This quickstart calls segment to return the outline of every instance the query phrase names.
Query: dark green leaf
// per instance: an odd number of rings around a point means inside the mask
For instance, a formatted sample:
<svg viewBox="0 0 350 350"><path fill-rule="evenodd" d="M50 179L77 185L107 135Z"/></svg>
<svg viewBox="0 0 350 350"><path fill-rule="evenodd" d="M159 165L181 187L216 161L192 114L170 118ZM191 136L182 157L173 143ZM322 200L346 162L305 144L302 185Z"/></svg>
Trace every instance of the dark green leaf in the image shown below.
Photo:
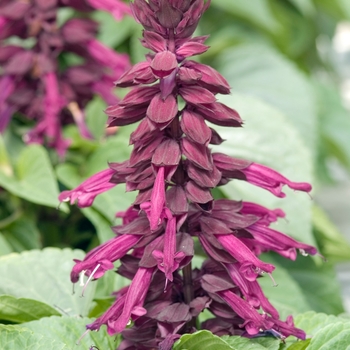
<svg viewBox="0 0 350 350"><path fill-rule="evenodd" d="M20 323L32 321L41 319L41 318L55 315L58 316L61 314L57 312L57 310L46 304L35 300L24 298L16 298L12 296L6 295L0 295L0 320L13 322L16 323Z"/></svg>

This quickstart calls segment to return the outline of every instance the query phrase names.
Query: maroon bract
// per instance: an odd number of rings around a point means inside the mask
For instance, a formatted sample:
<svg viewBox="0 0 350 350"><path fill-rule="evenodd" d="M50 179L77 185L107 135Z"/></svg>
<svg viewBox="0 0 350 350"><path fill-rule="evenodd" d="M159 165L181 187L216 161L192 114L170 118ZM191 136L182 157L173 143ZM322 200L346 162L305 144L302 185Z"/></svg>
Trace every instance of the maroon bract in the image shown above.
<svg viewBox="0 0 350 350"><path fill-rule="evenodd" d="M70 141L63 138L61 130L62 125L74 121L83 137L88 138L92 137L85 123L84 108L94 95L98 94L109 104L116 103L117 99L112 90L114 81L120 77L130 65L127 55L117 53L95 39L99 25L90 19L74 18L68 20L59 28L57 22L57 11L64 6L70 6L77 10L89 12L95 9L110 11L119 19L126 13L130 13L128 6L119 0L76 0L46 1L32 0L25 1L15 0L1 1L0 10L0 63L2 70L0 77L0 132L5 130L14 112L20 112L30 119L35 120L36 124L23 138L28 143L45 143L49 146L55 148L58 154L63 157ZM62 70L58 63L58 55L63 56L68 53L72 53L79 56L84 60L83 64L76 65ZM30 38L35 40L33 47L29 49L7 44L5 39L18 35L22 39Z"/></svg>
<svg viewBox="0 0 350 350"><path fill-rule="evenodd" d="M264 295L257 281L265 272L270 275L276 267L257 258L261 252L273 251L294 260L298 249L303 254L317 254L316 248L299 242L269 227L271 223L286 215L279 209L271 210L255 203L234 201L227 199L213 200L211 189L222 185L233 179L243 180L272 192L276 197L285 197L282 188L285 184L292 189L311 192L310 184L292 182L273 170L248 160L236 159L221 153L212 153L209 145L224 142L217 132L206 125L206 121L222 126L239 127L242 123L238 112L217 101L216 93L228 94L230 90L227 81L211 67L187 59L208 50L204 43L206 37L191 37L201 16L209 5L202 0L136 0L130 5L134 16L145 28L141 44L154 52L147 55L147 61L137 64L121 76L115 85L132 89L121 102L106 109L111 127L141 121L136 130L131 134L130 143L134 147L130 159L122 163L110 163L110 185L125 183L127 191L139 190L138 195L132 207L117 216L123 217L123 224L112 228L117 237L91 252L73 268L72 281L76 282L78 273L84 271L89 278L99 278L124 251L118 274L132 280L131 285L116 293L116 301L107 312L86 328L95 330L105 323L110 334L122 333L123 340L118 349L169 349L182 333L196 331L195 318L206 308L215 316L199 326L219 335L239 334L251 337L266 331L285 337L291 335L305 339L305 333L294 327L291 317L285 323L279 319L279 314ZM61 199L76 201L81 207L91 203L95 195L107 188L105 178L100 184L92 179L61 196ZM200 268L192 270L190 262L194 253L194 237L209 257ZM132 326L125 329L129 319L133 321ZM181 98L184 108L179 107Z"/></svg>

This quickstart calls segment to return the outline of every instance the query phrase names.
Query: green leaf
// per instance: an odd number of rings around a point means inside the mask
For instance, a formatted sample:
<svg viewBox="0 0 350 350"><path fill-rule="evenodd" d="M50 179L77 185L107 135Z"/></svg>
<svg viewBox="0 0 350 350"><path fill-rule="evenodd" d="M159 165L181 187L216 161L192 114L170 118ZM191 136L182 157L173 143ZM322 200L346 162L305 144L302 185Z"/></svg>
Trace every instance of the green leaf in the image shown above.
<svg viewBox="0 0 350 350"><path fill-rule="evenodd" d="M93 322L94 319L85 318L63 317L55 317L44 318L38 321L33 321L22 325L37 334L44 335L61 342L71 349L88 349L92 346L96 346L99 350L113 350L119 345L115 343L115 338L108 335L105 327L103 327L97 332L88 332L80 341L78 347L76 343L86 330L85 326Z"/></svg>
<svg viewBox="0 0 350 350"><path fill-rule="evenodd" d="M280 340L272 337L262 337L254 338L250 339L238 336L224 336L220 338L224 340L224 341L235 349L238 350L278 350L280 346L281 342Z"/></svg>
<svg viewBox="0 0 350 350"><path fill-rule="evenodd" d="M115 47L119 45L124 41L130 36L135 23L134 19L129 16L125 16L121 21L116 21L112 14L102 11L94 11L92 17L95 20L100 24L99 28L99 32L97 37L101 42L110 47ZM110 34L113 33L113 35Z"/></svg>
<svg viewBox="0 0 350 350"><path fill-rule="evenodd" d="M106 108L106 104L104 100L99 96L95 96L87 105L85 108L86 122L88 128L91 132L95 139L99 140L104 136L106 129L107 117L103 112Z"/></svg>
<svg viewBox="0 0 350 350"><path fill-rule="evenodd" d="M310 343L311 339L305 339L307 340L297 341L290 346L289 345L288 350L303 350L308 349L308 347Z"/></svg>
<svg viewBox="0 0 350 350"><path fill-rule="evenodd" d="M16 177L9 176L0 169L0 185L13 194L19 197L35 203L52 207L57 207L58 202L57 198L59 193L56 179L46 150L41 145L29 145L21 153L18 159L15 169ZM60 209L67 210L67 206L63 205Z"/></svg>
<svg viewBox="0 0 350 350"><path fill-rule="evenodd" d="M331 222L326 213L318 206L314 205L313 208L313 223L316 234L316 238L321 251L325 258L332 263L336 263L350 260L350 246L344 237L338 230L335 225Z"/></svg>
<svg viewBox="0 0 350 350"><path fill-rule="evenodd" d="M31 218L22 215L19 219L13 222L6 226L3 230L3 235L7 241L13 249L13 251L20 252L24 250L36 249L40 249L42 246L41 239L39 231L34 222Z"/></svg>
<svg viewBox="0 0 350 350"><path fill-rule="evenodd" d="M192 334L186 334L181 337L173 346L173 350L232 350L236 350L236 348L229 345L222 339L208 331L204 330L205 331L199 331Z"/></svg>
<svg viewBox="0 0 350 350"><path fill-rule="evenodd" d="M73 348L69 348L63 343L55 339L39 334L35 334L31 331L25 328L20 327L16 326L8 326L0 325L0 348L3 350L13 350L17 349L34 350L73 350Z"/></svg>
<svg viewBox="0 0 350 350"><path fill-rule="evenodd" d="M214 127L226 141L219 146L212 147L214 151L218 151L232 156L249 160L265 165L279 172L284 176L293 181L306 182L312 182L312 163L310 153L302 141L298 133L286 116L276 109L257 99L245 95L234 94L220 98L222 102L237 110L244 121L244 128L238 128L232 129L220 127ZM267 191L243 181L235 180L220 188L228 197L240 200L254 201L269 208L281 208L286 212L287 220L279 220L278 224L273 227L305 243L316 245L311 228L311 208L312 202L307 194L291 190L285 186L284 191L288 196L282 199L276 197Z"/></svg>
<svg viewBox="0 0 350 350"><path fill-rule="evenodd" d="M232 14L235 16L245 20L258 27L268 32L272 33L277 32L282 29L280 24L275 18L273 13L270 8L267 0L251 0L248 2L245 0L239 0L231 1L221 0L217 0L212 3L212 6L216 6L222 8L223 10Z"/></svg>
<svg viewBox="0 0 350 350"><path fill-rule="evenodd" d="M319 82L315 82L315 90L317 91L319 114L319 123L321 140L319 145L325 148L327 153L334 156L344 165L350 168L350 145L349 141L350 137L350 124L349 111L345 109L339 92L336 86L329 82L326 84L322 84Z"/></svg>
<svg viewBox="0 0 350 350"><path fill-rule="evenodd" d="M13 249L4 236L0 231L0 256L8 254L13 252Z"/></svg>
<svg viewBox="0 0 350 350"><path fill-rule="evenodd" d="M38 320L44 317L52 316L54 315L58 316L60 315L55 309L48 305L44 303L35 300L24 298L16 298L12 296L8 295L0 295L0 320L13 322L17 323L30 322L28 321Z"/></svg>
<svg viewBox="0 0 350 350"><path fill-rule="evenodd" d="M312 86L305 76L289 61L280 54L268 46L257 43L240 45L226 50L218 57L218 63L220 66L220 72L228 81L233 88L233 92L238 92L257 97L282 111L301 136L302 140L311 151L314 151L316 140L316 103ZM265 134L270 128L265 123L274 122L274 117L267 115L259 115L263 128ZM248 6L251 11L250 2Z"/></svg>
<svg viewBox="0 0 350 350"><path fill-rule="evenodd" d="M350 322L338 322L336 323L330 324L320 330L311 340L308 350L324 350L335 349L350 350Z"/></svg>
<svg viewBox="0 0 350 350"><path fill-rule="evenodd" d="M0 257L0 273L1 279L0 290L0 294L11 295L17 298L27 298L36 300L50 305L61 313L66 313L70 315L87 315L88 313L94 291L95 284L91 282L87 290L83 299L78 293L72 295L72 284L69 277L72 268L74 264L72 259L82 259L84 256L84 252L77 250L50 248L46 248L41 251L36 250L28 251L19 254L15 253L6 256Z"/></svg>
<svg viewBox="0 0 350 350"><path fill-rule="evenodd" d="M314 311L310 311L305 313L297 315L295 318L295 326L302 329L306 332L307 336L313 337L320 331L328 325L336 323L342 321L346 323L350 321L346 318L339 317L332 315L328 315L324 313L317 313Z"/></svg>

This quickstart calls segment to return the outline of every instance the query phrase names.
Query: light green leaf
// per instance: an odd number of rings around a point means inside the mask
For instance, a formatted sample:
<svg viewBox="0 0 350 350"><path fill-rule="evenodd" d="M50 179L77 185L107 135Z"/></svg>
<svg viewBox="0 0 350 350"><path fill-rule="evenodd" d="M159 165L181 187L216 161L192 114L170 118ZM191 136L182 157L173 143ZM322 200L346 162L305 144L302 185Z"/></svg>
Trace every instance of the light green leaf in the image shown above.
<svg viewBox="0 0 350 350"><path fill-rule="evenodd" d="M100 24L98 36L97 37L101 42L110 47L115 47L119 45L126 40L131 33L135 23L134 19L129 16L125 16L121 21L118 21L109 13L101 11L94 11L92 17L95 20Z"/></svg>
<svg viewBox="0 0 350 350"><path fill-rule="evenodd" d="M63 343L55 339L39 334L35 334L31 331L25 328L14 326L6 325L8 326L0 325L0 348L3 350L41 350L73 350L73 348L69 348Z"/></svg>
<svg viewBox="0 0 350 350"><path fill-rule="evenodd" d="M234 94L230 96L224 96L219 100L238 111L245 123L243 128L232 128L214 127L226 141L219 146L212 147L214 152L218 151L232 156L249 160L265 165L279 172L290 180L300 182L312 182L312 163L310 153L302 141L297 131L285 116L276 109L259 100L245 95ZM243 181L235 180L220 188L229 198L256 202L269 208L281 208L286 212L287 220L279 220L275 228L305 243L316 245L312 234L311 225L311 208L312 202L307 194L290 190L285 185L284 190L288 197L282 199L276 197L267 191Z"/></svg>
<svg viewBox="0 0 350 350"><path fill-rule="evenodd" d="M222 339L214 335L210 332L205 330L206 331L199 331L192 334L186 334L181 337L173 346L173 350L232 350L236 350L236 348L229 345Z"/></svg>
<svg viewBox="0 0 350 350"><path fill-rule="evenodd" d="M350 350L350 322L338 322L336 323L330 324L320 330L311 340L308 350L326 350L333 349Z"/></svg>
<svg viewBox="0 0 350 350"><path fill-rule="evenodd" d="M322 142L321 146L326 149L327 153L337 157L340 162L349 168L350 168L350 115L349 111L345 109L340 95L336 86L330 83L326 84L322 84L316 81L315 86L317 92L319 115L319 123L321 138L320 142Z"/></svg>
<svg viewBox="0 0 350 350"><path fill-rule="evenodd" d="M328 315L324 313L317 313L314 311L310 311L305 313L297 315L294 319L296 327L303 329L306 332L307 336L313 337L314 336L328 325L336 323L342 321L346 323L350 321L346 318L339 317L332 315Z"/></svg>
<svg viewBox="0 0 350 350"><path fill-rule="evenodd" d="M15 253L6 256L0 257L0 274L1 278L0 289L0 294L11 295L18 298L28 298L43 302L53 307L61 313L66 313L70 315L87 315L93 295L95 283L91 283L87 289L83 299L78 293L72 295L72 284L69 277L72 268L74 264L73 259L82 259L84 255L83 251L66 249L61 250L56 248L46 248L41 251L36 250L28 251L19 254Z"/></svg>
<svg viewBox="0 0 350 350"><path fill-rule="evenodd" d="M212 6L216 6L221 8L225 11L230 13L251 23L262 29L271 33L281 31L281 25L275 18L273 13L270 8L267 0L251 0L248 2L245 0L239 0L231 1L221 0L217 0L212 2Z"/></svg>
<svg viewBox="0 0 350 350"><path fill-rule="evenodd" d="M94 319L85 318L63 317L55 317L44 318L38 321L33 321L22 325L37 334L44 335L61 342L71 349L88 349L92 346L96 346L99 350L113 350L119 345L115 343L115 338L108 335L105 327L103 327L97 332L88 332L80 341L78 347L76 343L86 330L85 326L93 322Z"/></svg>
<svg viewBox="0 0 350 350"><path fill-rule="evenodd" d="M9 176L0 169L0 185L13 194L19 197L35 203L52 207L57 207L58 188L56 178L46 151L41 145L29 145L21 153L18 159L15 169L16 177ZM65 211L68 207L64 205L60 208Z"/></svg>
<svg viewBox="0 0 350 350"><path fill-rule="evenodd" d="M311 339L307 339L305 340L293 342L291 346L288 347L288 350L306 350L308 347L310 343Z"/></svg>
<svg viewBox="0 0 350 350"><path fill-rule="evenodd" d="M287 117L296 130L300 133L302 140L309 149L313 151L315 147L316 137L316 112L314 92L311 85L307 79L293 64L270 47L258 43L241 45L225 50L218 59L220 67L220 72L228 81L232 87L232 91L258 97L273 106L278 108ZM269 130L270 126L264 123L274 122L274 116L264 115L259 115L262 125L264 133Z"/></svg>
<svg viewBox="0 0 350 350"><path fill-rule="evenodd" d="M316 233L316 238L320 247L322 254L324 254L325 258L332 263L335 263L350 260L350 246L344 237L330 220L325 212L318 206L314 205L313 208L313 223Z"/></svg>
<svg viewBox="0 0 350 350"><path fill-rule="evenodd" d="M58 316L60 315L57 310L46 304L35 300L24 298L16 298L12 296L6 295L0 295L0 320L13 322L16 323L20 323L27 322L55 315Z"/></svg>
<svg viewBox="0 0 350 350"><path fill-rule="evenodd" d="M13 248L11 246L5 238L3 234L0 231L0 256L8 254L13 252Z"/></svg>
<svg viewBox="0 0 350 350"><path fill-rule="evenodd" d="M312 1L310 0L291 0L291 1L304 15L309 16L314 14L316 9Z"/></svg>
<svg viewBox="0 0 350 350"><path fill-rule="evenodd" d="M220 338L226 341L225 342L237 350L278 350L280 346L281 342L280 340L272 337L264 337L252 338L250 339L238 336L224 336Z"/></svg>
<svg viewBox="0 0 350 350"><path fill-rule="evenodd" d="M103 111L106 109L107 105L103 99L99 96L95 96L87 105L85 108L86 123L88 128L91 132L95 139L99 140L100 138L104 136L106 130L107 116Z"/></svg>

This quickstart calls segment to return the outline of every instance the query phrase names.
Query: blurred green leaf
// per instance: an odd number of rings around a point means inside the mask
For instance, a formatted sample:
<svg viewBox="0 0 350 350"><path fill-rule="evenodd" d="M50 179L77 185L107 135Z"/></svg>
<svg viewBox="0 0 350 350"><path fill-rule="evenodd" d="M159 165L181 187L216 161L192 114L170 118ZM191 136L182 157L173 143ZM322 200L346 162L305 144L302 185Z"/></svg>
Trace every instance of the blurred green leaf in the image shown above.
<svg viewBox="0 0 350 350"><path fill-rule="evenodd" d="M97 140L101 139L104 135L106 130L107 116L102 112L106 109L107 105L101 97L95 96L87 105L85 108L86 122L88 128L91 132L95 139Z"/></svg>
<svg viewBox="0 0 350 350"><path fill-rule="evenodd" d="M336 227L330 220L325 212L318 206L314 205L313 208L313 222L316 238L319 246L322 253L328 261L332 263L336 263L350 260L350 245Z"/></svg>
<svg viewBox="0 0 350 350"><path fill-rule="evenodd" d="M60 316L57 310L46 304L42 302L36 300L24 298L16 298L12 296L8 295L0 295L0 320L4 321L8 321L18 323L22 323L40 319L44 317L55 316L53 315Z"/></svg>
<svg viewBox="0 0 350 350"><path fill-rule="evenodd" d="M220 67L220 72L229 82L235 92L257 97L282 111L284 115L288 117L289 121L300 134L305 145L314 153L317 138L315 97L312 87L307 78L293 64L276 51L266 45L255 43L242 45L224 51L218 58L218 63ZM260 117L264 126L264 133L269 133L269 128L266 123L273 123L274 117L267 114Z"/></svg>
<svg viewBox="0 0 350 350"><path fill-rule="evenodd" d="M73 348L69 348L63 343L53 338L48 337L44 335L34 333L28 329L16 326L6 325L8 326L0 325L0 348L3 350L12 350L16 349L35 350L73 350Z"/></svg>
<svg viewBox="0 0 350 350"><path fill-rule="evenodd" d="M303 350L307 349L310 343L311 339L307 339L305 340L299 341L292 343L292 345L288 347L288 350Z"/></svg>
<svg viewBox="0 0 350 350"><path fill-rule="evenodd" d="M339 93L334 85L329 83L327 84L322 84L318 82L314 84L317 92L319 113L320 139L320 143L322 143L322 147L326 148L327 155L333 155L344 165L350 169L350 112L344 107Z"/></svg>
<svg viewBox="0 0 350 350"><path fill-rule="evenodd" d="M0 170L0 185L13 194L21 198L23 198L31 202L52 207L57 207L58 201L58 188L56 178L46 151L41 145L29 145L21 153L16 164L15 169L16 177L10 176L2 171ZM67 210L67 206L65 204L60 208L65 211Z"/></svg>
<svg viewBox="0 0 350 350"><path fill-rule="evenodd" d="M24 250L35 249L40 249L42 246L40 234L36 226L34 221L28 217L21 215L18 219L3 228L3 235L7 241L13 249L13 251L20 252Z"/></svg>
<svg viewBox="0 0 350 350"><path fill-rule="evenodd" d="M8 254L13 252L13 249L4 236L0 231L0 256Z"/></svg>
<svg viewBox="0 0 350 350"><path fill-rule="evenodd" d="M248 2L245 0L239 0L231 1L221 0L217 0L212 2L212 6L216 6L221 8L226 11L240 18L245 20L261 29L271 33L281 30L281 24L275 19L274 15L269 6L269 2L266 0L251 0Z"/></svg>
<svg viewBox="0 0 350 350"><path fill-rule="evenodd" d="M109 47L115 47L121 44L132 34L135 22L131 16L125 16L121 21L117 21L110 13L102 11L94 11L92 18L100 24L99 31L97 39Z"/></svg>
<svg viewBox="0 0 350 350"><path fill-rule="evenodd" d="M72 293L72 284L69 277L72 268L74 264L73 259L82 259L84 255L83 251L66 249L61 250L56 248L46 248L41 251L35 250L27 251L19 254L15 253L0 257L0 274L1 278L0 291L0 295L10 295L17 298L27 298L36 300L50 305L61 313L67 313L71 315L87 315L94 292L94 284L90 284L86 291L84 299L80 297L79 292L74 295Z"/></svg>

